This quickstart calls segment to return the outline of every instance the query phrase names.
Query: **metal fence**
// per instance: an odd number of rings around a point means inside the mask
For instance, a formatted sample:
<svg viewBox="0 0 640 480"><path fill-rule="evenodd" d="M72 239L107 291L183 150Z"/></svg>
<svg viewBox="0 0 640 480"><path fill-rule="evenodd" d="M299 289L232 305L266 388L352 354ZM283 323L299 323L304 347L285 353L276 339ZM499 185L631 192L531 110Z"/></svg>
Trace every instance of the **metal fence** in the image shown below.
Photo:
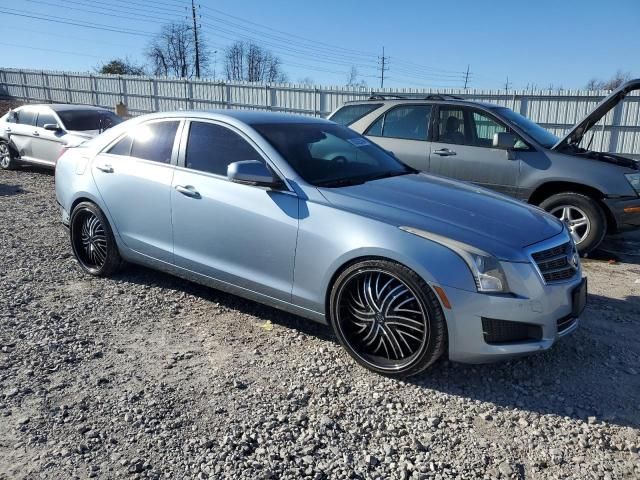
<svg viewBox="0 0 640 480"><path fill-rule="evenodd" d="M530 118L557 135L561 135L594 107L608 92L602 91L564 90L560 91L542 90L538 91L455 89L380 89L290 84L264 84L196 79L102 75L85 73L12 69L0 69L0 95L30 102L90 104L111 108L122 101L133 115L151 112L184 109L255 109L325 117L346 101L367 98L373 91L386 93L413 94L441 93L458 95L468 99L499 104L510 108ZM592 149L635 155L640 154L640 96L635 92L604 118L594 130Z"/></svg>

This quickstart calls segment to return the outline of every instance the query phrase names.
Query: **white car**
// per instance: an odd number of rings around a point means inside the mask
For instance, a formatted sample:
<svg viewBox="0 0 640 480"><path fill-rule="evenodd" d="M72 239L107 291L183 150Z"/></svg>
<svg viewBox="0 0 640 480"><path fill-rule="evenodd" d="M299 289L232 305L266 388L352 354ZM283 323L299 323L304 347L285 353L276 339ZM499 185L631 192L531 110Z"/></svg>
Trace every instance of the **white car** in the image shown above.
<svg viewBox="0 0 640 480"><path fill-rule="evenodd" d="M61 104L45 104L41 105L26 105L10 111L0 118L0 168L9 169L21 162L55 167L56 162L67 146L73 146L92 138L109 128L122 122L122 119L109 110L103 108L83 105Z"/></svg>

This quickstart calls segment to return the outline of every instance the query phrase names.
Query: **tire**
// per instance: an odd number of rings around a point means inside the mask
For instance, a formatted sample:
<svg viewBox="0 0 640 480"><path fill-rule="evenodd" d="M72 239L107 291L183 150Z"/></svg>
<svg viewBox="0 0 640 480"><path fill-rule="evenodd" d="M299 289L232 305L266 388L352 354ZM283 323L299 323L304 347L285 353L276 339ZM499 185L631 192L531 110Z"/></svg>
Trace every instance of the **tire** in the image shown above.
<svg viewBox="0 0 640 480"><path fill-rule="evenodd" d="M338 277L332 286L329 302L329 320L340 343L359 364L375 372L393 377L405 377L418 374L434 363L444 352L447 344L446 325L443 312L435 295L425 281L414 272L402 265L387 260L365 260L347 267Z"/></svg>
<svg viewBox="0 0 640 480"><path fill-rule="evenodd" d="M0 141L0 168L6 170L12 169L16 167L17 161L13 149L4 141Z"/></svg>
<svg viewBox="0 0 640 480"><path fill-rule="evenodd" d="M598 247L606 235L607 229L607 222L604 212L596 200L584 194L573 192L565 192L553 195L541 202L540 207L564 221L573 237L580 255L585 256ZM581 217L585 218L587 224L578 226L577 220ZM567 219L567 212L570 213Z"/></svg>
<svg viewBox="0 0 640 480"><path fill-rule="evenodd" d="M93 276L106 277L114 273L120 268L122 261L110 226L105 216L97 206L90 202L81 202L72 211L69 224L70 238L74 255L83 270Z"/></svg>

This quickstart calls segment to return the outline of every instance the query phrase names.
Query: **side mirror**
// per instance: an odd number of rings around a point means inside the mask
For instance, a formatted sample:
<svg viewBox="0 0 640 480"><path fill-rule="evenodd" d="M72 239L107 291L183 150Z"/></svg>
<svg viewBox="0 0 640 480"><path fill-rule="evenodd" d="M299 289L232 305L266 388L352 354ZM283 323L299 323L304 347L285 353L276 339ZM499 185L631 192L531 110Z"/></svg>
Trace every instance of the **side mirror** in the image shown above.
<svg viewBox="0 0 640 480"><path fill-rule="evenodd" d="M262 162L257 160L246 160L232 163L228 165L227 172L227 177L231 182L252 185L276 188L280 187L282 184L281 180L273 174L269 168Z"/></svg>
<svg viewBox="0 0 640 480"><path fill-rule="evenodd" d="M61 128L57 123L55 124L44 124L43 127L45 130L52 131L56 132L61 130Z"/></svg>
<svg viewBox="0 0 640 480"><path fill-rule="evenodd" d="M511 133L505 132L494 133L493 142L493 147L508 150L512 150L517 142L517 137Z"/></svg>

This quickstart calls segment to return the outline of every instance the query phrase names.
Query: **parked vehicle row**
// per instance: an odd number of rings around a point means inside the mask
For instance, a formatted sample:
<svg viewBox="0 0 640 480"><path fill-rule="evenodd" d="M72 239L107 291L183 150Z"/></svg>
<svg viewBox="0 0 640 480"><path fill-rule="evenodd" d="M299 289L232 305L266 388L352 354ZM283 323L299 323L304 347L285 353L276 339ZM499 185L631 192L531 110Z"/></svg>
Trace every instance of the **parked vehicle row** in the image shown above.
<svg viewBox="0 0 640 480"><path fill-rule="evenodd" d="M561 139L556 137L533 121L503 106L465 100L451 96L434 95L424 98L401 98L378 95L364 101L349 102L332 114L330 119L357 131L396 155L403 162L419 170L475 183L539 206L565 222L582 254L586 254L597 248L606 234L640 226L640 165L637 161L614 154L591 151L593 132L586 134L631 91L640 89L640 80L632 80L615 91Z"/></svg>
<svg viewBox="0 0 640 480"><path fill-rule="evenodd" d="M640 177L638 163L616 155L597 153L580 146L586 131L640 82L635 80L613 94L561 141L534 123L506 108L442 96L396 100L380 96L343 106L329 120L246 111L156 113L122 122L107 110L62 105L21 107L1 118L0 161L5 169L21 161L55 165L56 196L75 256L84 272L109 277L125 262L141 264L279 308L332 327L341 344L357 362L374 371L396 377L420 373L445 353L454 362L488 362L545 350L576 329L588 296L578 254L595 248L607 231L640 223ZM39 145L43 131L56 135L48 150Z"/></svg>

